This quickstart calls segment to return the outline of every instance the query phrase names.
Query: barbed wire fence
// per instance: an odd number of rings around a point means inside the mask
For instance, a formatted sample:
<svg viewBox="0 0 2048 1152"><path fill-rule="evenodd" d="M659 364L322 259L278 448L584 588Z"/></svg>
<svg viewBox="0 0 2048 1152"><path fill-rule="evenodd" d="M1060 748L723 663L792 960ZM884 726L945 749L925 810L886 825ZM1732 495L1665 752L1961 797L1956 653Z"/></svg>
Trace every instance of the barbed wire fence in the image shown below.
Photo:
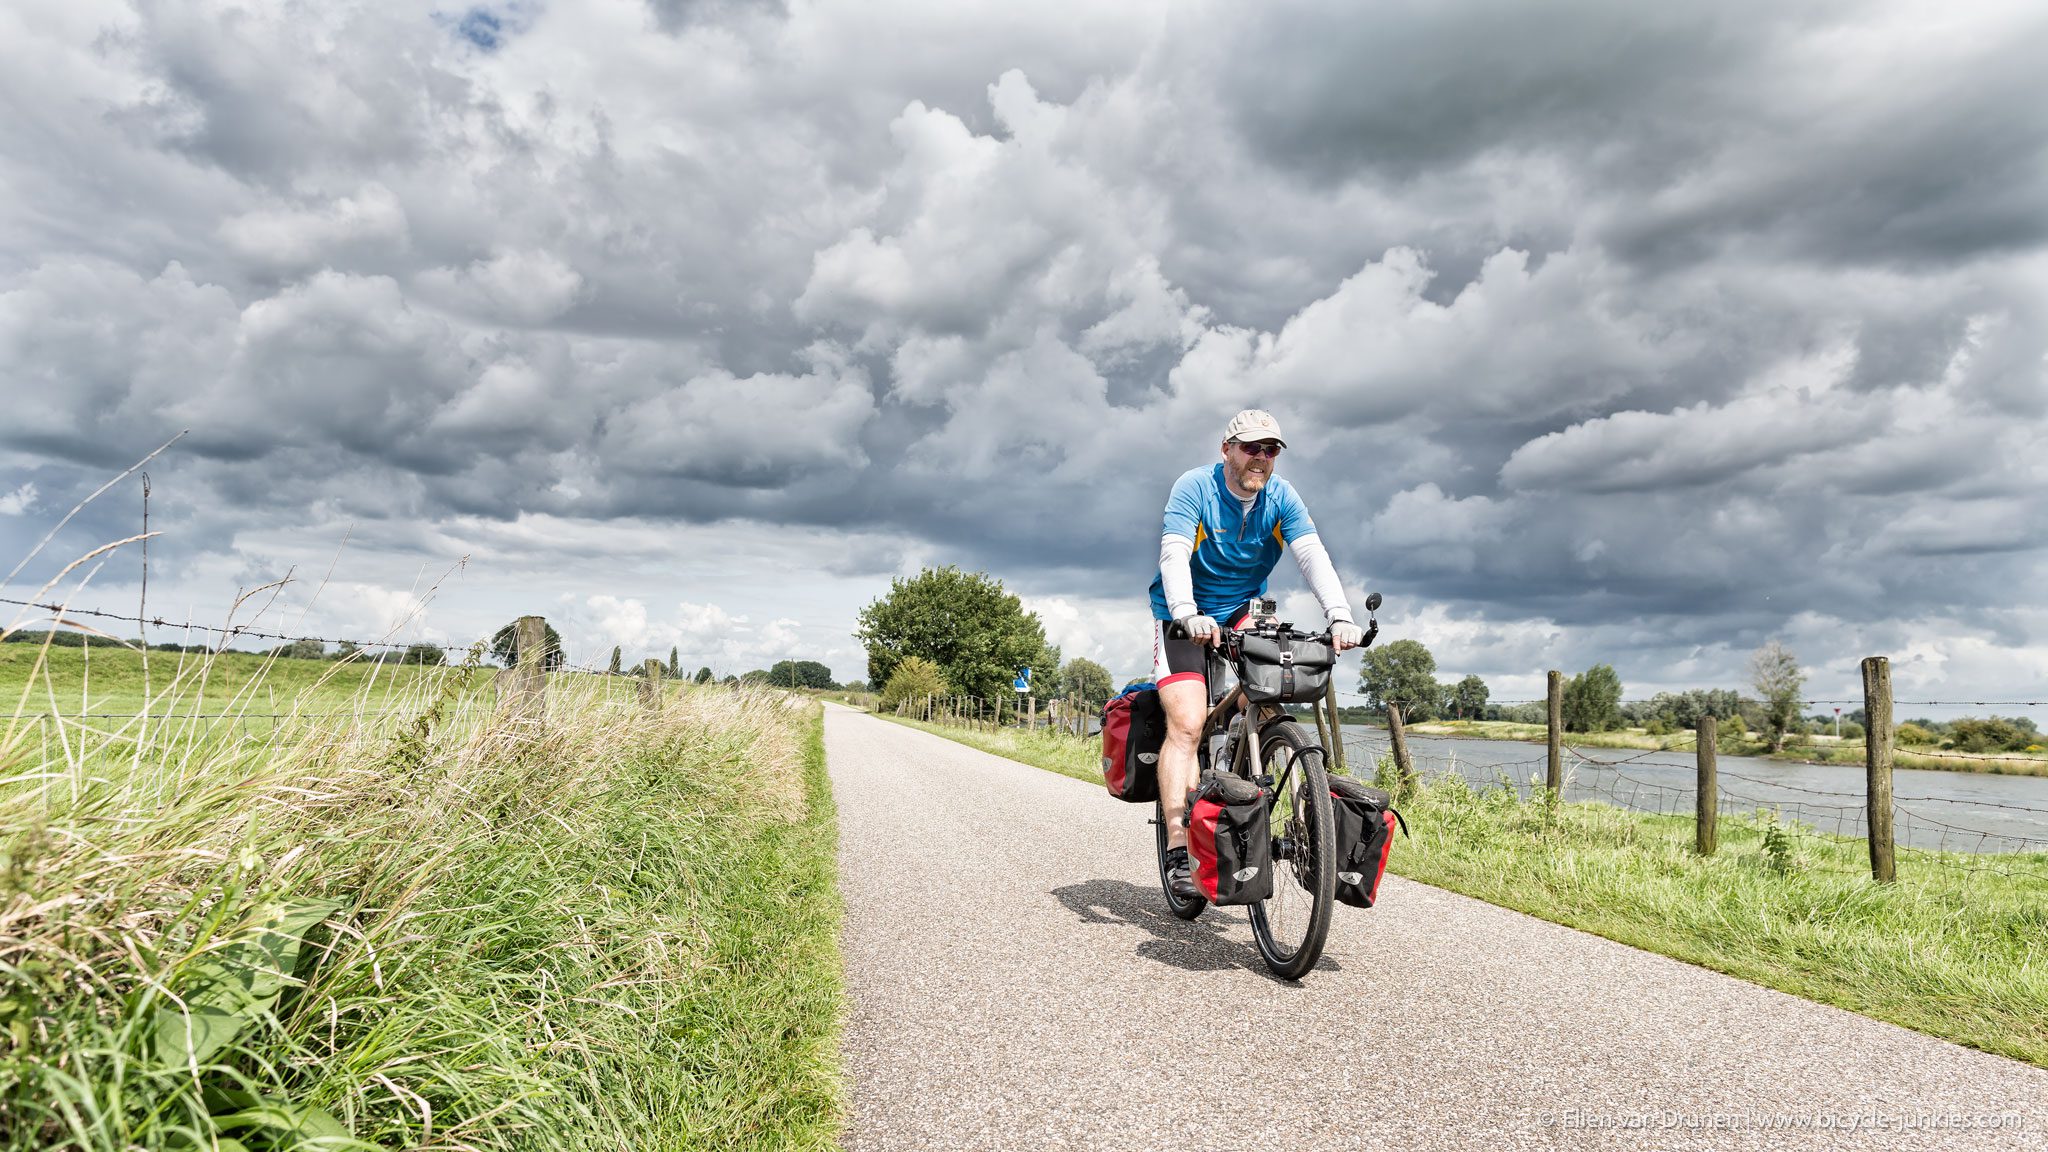
<svg viewBox="0 0 2048 1152"><path fill-rule="evenodd" d="M540 673L590 674L620 681L626 700L600 699L599 704L628 704L636 682L641 705L659 703L652 689L661 678L650 659L627 675L566 662L540 638L548 631L542 617L522 617L512 628L535 627L533 636L514 640L515 659L504 668L483 662L492 653L497 634L460 644L385 636L374 638L317 636L244 624L213 624L76 606L61 602L0 596L0 604L48 614L25 619L21 611L0 630L0 640L27 648L39 644L64 650L84 650L88 677L93 650L155 652L200 666L226 654L270 661L293 658L289 646L304 642L319 643L324 652L314 660L332 667L360 665L373 677L398 667L491 674L498 697L528 708L537 706L543 692L530 683L521 688L516 653L521 644L533 644ZM151 708L153 697L145 687L143 712L91 707L90 680L82 680L80 706L75 710L56 707L29 710L24 699L0 710L0 737L13 747L24 724L31 725L44 761L76 737L142 743L148 731L175 724L212 737L227 733L248 741L271 736L284 724L347 724L367 730L418 717L419 707L308 708L291 711L263 710L239 691L223 691L212 708L196 707L194 698L172 696L183 703ZM206 638L206 643L145 645L104 631L96 622L129 624ZM229 645L250 640L281 641L279 647L254 651ZM77 636L77 641L57 642L62 636ZM174 691L176 681L158 686Z"/></svg>

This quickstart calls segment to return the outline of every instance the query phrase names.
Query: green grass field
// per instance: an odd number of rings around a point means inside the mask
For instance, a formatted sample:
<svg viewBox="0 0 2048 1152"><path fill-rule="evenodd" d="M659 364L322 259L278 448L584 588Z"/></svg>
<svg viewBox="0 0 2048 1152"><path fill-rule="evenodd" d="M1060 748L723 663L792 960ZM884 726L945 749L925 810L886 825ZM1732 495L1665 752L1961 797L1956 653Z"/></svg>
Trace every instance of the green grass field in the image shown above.
<svg viewBox="0 0 2048 1152"><path fill-rule="evenodd" d="M513 716L475 672L409 669L390 682L364 675L348 693L331 665L257 667L235 656L189 677L164 710L199 704L196 684L239 680L229 700L324 716L251 731L223 721L158 725L0 724L0 1148L97 1150L213 1148L820 1149L835 1147L844 1105L836 1046L842 1003L834 812L825 775L819 706L775 692L673 689L658 711L633 703L632 681L576 675L551 676L544 719ZM92 653L91 679L118 686L140 676L117 653Z"/></svg>
<svg viewBox="0 0 2048 1152"><path fill-rule="evenodd" d="M51 647L46 654L38 644L0 643L0 718L14 715L18 707L24 714L139 714L153 694L160 700L151 711L271 714L299 709L314 712L377 710L411 701L422 683L445 678L446 670L365 660L331 661L274 658L253 653L225 652L213 657L169 652L148 652L148 695L142 654L112 646L87 648ZM487 685L496 670L478 667L467 674L476 686Z"/></svg>
<svg viewBox="0 0 2048 1152"><path fill-rule="evenodd" d="M1970 1046L2048 1067L2048 853L1979 856L1899 851L1898 881L1886 886L1869 879L1867 845L1764 818L1723 818L1719 851L1705 860L1694 853L1692 818L1633 813L1604 804L1524 802L1508 787L1476 790L1454 776L1431 783L1401 807L1414 836L1397 841L1389 867L1400 875ZM897 720L978 748L1097 784L1097 742L1007 729L994 733Z"/></svg>

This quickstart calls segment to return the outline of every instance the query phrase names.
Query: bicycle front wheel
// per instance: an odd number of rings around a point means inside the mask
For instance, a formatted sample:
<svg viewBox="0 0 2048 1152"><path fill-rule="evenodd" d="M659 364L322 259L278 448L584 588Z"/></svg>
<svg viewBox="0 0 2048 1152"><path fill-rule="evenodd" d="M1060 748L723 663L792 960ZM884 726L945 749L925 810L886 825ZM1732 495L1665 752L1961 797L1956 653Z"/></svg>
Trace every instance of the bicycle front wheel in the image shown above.
<svg viewBox="0 0 2048 1152"><path fill-rule="evenodd" d="M1334 816L1322 745L1293 720L1269 726L1261 735L1261 771L1276 778L1270 825L1274 843L1274 895L1250 906L1252 933L1262 958L1271 972L1285 979L1297 979L1312 968L1322 954L1334 903Z"/></svg>

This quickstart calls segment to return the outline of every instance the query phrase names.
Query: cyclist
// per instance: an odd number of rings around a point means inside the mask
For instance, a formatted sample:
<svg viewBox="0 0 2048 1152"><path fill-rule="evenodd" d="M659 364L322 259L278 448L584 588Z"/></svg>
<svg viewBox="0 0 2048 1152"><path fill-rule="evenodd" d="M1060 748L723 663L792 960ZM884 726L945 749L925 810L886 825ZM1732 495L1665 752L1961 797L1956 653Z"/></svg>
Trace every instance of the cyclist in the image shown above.
<svg viewBox="0 0 2048 1152"><path fill-rule="evenodd" d="M1157 768L1168 833L1170 882L1176 894L1190 899L1199 894L1191 878L1182 817L1188 791L1197 783L1197 738L1208 709L1205 649L1221 642L1221 626L1234 626L1243 618L1252 599L1265 595L1268 578L1284 547L1290 550L1330 624L1333 650L1341 652L1360 645L1364 633L1353 621L1343 589L1304 504L1289 483L1274 474L1277 458L1286 445L1274 416L1262 410L1242 410L1225 428L1220 463L1190 470L1176 479L1165 508L1158 572L1149 589L1154 617L1154 675L1168 725ZM1180 624L1188 639L1169 636L1168 624Z"/></svg>

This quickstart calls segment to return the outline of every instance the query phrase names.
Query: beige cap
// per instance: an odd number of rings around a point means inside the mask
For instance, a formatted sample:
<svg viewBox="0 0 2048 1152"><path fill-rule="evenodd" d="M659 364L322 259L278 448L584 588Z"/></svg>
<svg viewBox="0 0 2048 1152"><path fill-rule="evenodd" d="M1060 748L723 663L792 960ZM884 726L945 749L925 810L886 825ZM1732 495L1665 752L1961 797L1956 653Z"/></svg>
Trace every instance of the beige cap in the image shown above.
<svg viewBox="0 0 2048 1152"><path fill-rule="evenodd" d="M1240 412L1233 417L1225 429L1224 441L1254 442L1269 439L1286 444L1275 418L1264 410L1248 409Z"/></svg>

